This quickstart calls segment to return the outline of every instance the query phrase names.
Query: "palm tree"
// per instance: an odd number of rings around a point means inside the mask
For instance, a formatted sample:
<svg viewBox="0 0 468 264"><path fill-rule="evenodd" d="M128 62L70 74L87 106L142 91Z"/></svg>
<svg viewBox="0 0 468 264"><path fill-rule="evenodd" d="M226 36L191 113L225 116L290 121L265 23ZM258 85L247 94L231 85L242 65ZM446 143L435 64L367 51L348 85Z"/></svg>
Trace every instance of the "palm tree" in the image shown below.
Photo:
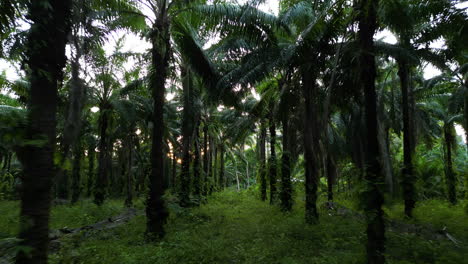
<svg viewBox="0 0 468 264"><path fill-rule="evenodd" d="M270 154L268 162L268 171L270 187L270 204L273 204L276 200L277 196L276 191L277 193L277 168L276 145L276 129L275 118L272 110L271 110L268 122L269 126Z"/></svg>
<svg viewBox="0 0 468 264"><path fill-rule="evenodd" d="M266 201L267 191L266 166L266 149L265 151L266 135L267 133L266 128L264 122L260 122L258 147L259 151L259 162L260 164L258 170L258 179L260 183L260 197L262 201Z"/></svg>
<svg viewBox="0 0 468 264"><path fill-rule="evenodd" d="M402 104L403 136L403 144L404 162L402 170L403 181L402 182L405 205L405 215L412 218L412 211L415 206L415 194L414 185L415 179L413 165L413 155L415 146L414 137L413 119L414 109L413 86L411 76L414 60L412 61L410 56L406 54L402 56L399 53L396 57L398 68L398 74L400 82ZM407 51L414 50L411 42L418 33L417 31L425 21L426 17L421 14L419 5L415 5L409 1L397 0L385 1L381 7L384 11L382 20L397 36L399 41L398 45ZM402 15L397 18L393 15L389 15L397 10Z"/></svg>
<svg viewBox="0 0 468 264"><path fill-rule="evenodd" d="M291 151L292 147L291 136L294 133L291 133L291 115L292 109L295 104L292 92L292 87L290 87L290 80L285 79L287 81L279 82L278 87L281 94L280 112L282 127L282 142L283 150L282 148L281 177L281 190L280 194L281 202L281 206L282 210L287 211L292 211L292 194L291 171Z"/></svg>
<svg viewBox="0 0 468 264"><path fill-rule="evenodd" d="M315 68L316 72L310 71L311 62L319 50L323 52L323 58L326 58L330 48L325 46L326 40L333 37L342 23L329 23L335 26L325 27L326 22L332 9L332 1L312 3L302 1L289 6L277 17L271 15L264 16L252 6L248 5L237 7L244 11L237 21L246 22L257 26L253 29L240 27L239 31L229 28L230 33L217 49L226 52L227 57L238 56L240 63L221 78L220 83L232 82L243 86L254 85L267 77L270 77L279 71L297 72L299 68L303 75L303 83L308 85L306 89L308 93L310 86L317 82L319 68ZM315 162L313 154L318 153L319 147L318 142L321 135L317 133L315 137L310 134L318 131L319 124L317 119L320 115L318 111L310 112L304 115L304 123L309 125L313 122L317 122L313 129L304 130L305 147L310 148L305 150L306 162L306 197L306 215L308 220L317 218L316 201L316 195L319 173L319 158ZM304 102L304 107L314 107L312 103L319 99L306 96L310 99ZM342 17L339 11L330 16L335 19ZM287 168L287 155L284 155L285 167ZM287 183L287 170L285 170L285 183ZM259 36L255 30L262 30ZM317 143L311 148L312 141ZM236 27L236 23L231 23L232 27ZM317 75L309 79L310 75ZM295 90L296 97L299 91ZM276 181L272 180L270 185ZM273 186L273 194L275 190Z"/></svg>
<svg viewBox="0 0 468 264"><path fill-rule="evenodd" d="M79 139L78 140L74 145L73 151L72 172L72 192L71 203L74 204L79 200L81 193L81 166L84 149L83 148L83 143L81 137L83 135L79 135Z"/></svg>
<svg viewBox="0 0 468 264"><path fill-rule="evenodd" d="M115 125L115 118L114 113L118 112L123 120L119 123L121 129L127 130L125 132L128 137L123 140L129 145L132 141L132 136L135 130L135 122L136 115L135 104L139 103L138 98L133 99L134 105L128 105L129 101L127 98L132 89L136 89L141 82L137 79L135 82L123 87L118 75L122 70L123 64L129 56L133 56L135 54L125 54L120 52L123 44L123 38L118 40L113 54L109 57L106 56L104 50L100 47L93 50L93 65L95 75L92 81L95 86L91 88L92 94L90 99L95 101L99 108L98 129L99 140L97 145L99 150L98 157L98 170L94 188L94 202L98 205L102 205L105 199L110 178L110 173L112 165L112 155L113 145L116 139L113 132ZM131 169L131 166L127 166L126 169Z"/></svg>
<svg viewBox="0 0 468 264"><path fill-rule="evenodd" d="M23 189L21 196L21 207L20 216L21 222L19 236L21 245L33 249L28 253L19 250L15 263L47 263L47 259L49 236L49 220L51 189L52 180L54 173L54 166L53 155L56 136L56 113L58 84L62 79L62 69L66 63L65 47L70 26L70 20L71 0L59 1L42 0L40 1L30 1L28 15L33 24L29 31L26 49L26 62L29 68L29 79L31 84L28 108L28 115L27 138L40 143L28 145L19 152L19 156L24 166Z"/></svg>
<svg viewBox="0 0 468 264"><path fill-rule="evenodd" d="M123 29L127 30L138 31L144 23L143 18L121 14L117 17L116 10L123 10L134 11L137 9L126 1L120 1L110 0L105 2L94 0L85 0L81 1L73 1L72 8L70 43L71 53L69 82L64 86L68 89L67 106L64 117L64 127L61 134L60 145L61 153L58 168L56 184L56 188L58 197L64 199L68 199L69 188L68 180L68 173L64 166L69 157L71 148L75 149L74 143L80 140L79 137L82 127L83 115L83 111L90 93L87 91L86 82L79 77L82 66L82 58L90 59L90 55L93 49L98 49L104 40L109 34L117 29ZM96 21L102 23L97 26Z"/></svg>
<svg viewBox="0 0 468 264"><path fill-rule="evenodd" d="M379 152L377 128L378 124L377 117L377 99L375 87L376 69L373 38L377 27L377 16L378 0L360 0L357 8L359 23L358 39L359 55L359 78L360 84L364 92L365 110L366 136L368 141L366 147L366 166L365 177L368 183L366 194L366 203L365 205L367 217L367 262L370 264L383 264L385 261L384 253L385 247L385 230L382 206L384 200L379 185L383 181L379 161L380 154Z"/></svg>
<svg viewBox="0 0 468 264"><path fill-rule="evenodd" d="M457 204L456 185L456 174L453 168L453 159L452 151L455 150L458 144L456 140L455 123L463 123L463 114L458 113L455 111L457 102L450 93L446 93L455 90L456 82L451 82L450 78L448 78L442 75L426 81L424 86L420 89L418 91L419 98L417 106L419 110L429 114L434 120L431 122L436 125L442 140L444 148L444 162L448 199L453 204ZM437 121L442 121L441 124Z"/></svg>

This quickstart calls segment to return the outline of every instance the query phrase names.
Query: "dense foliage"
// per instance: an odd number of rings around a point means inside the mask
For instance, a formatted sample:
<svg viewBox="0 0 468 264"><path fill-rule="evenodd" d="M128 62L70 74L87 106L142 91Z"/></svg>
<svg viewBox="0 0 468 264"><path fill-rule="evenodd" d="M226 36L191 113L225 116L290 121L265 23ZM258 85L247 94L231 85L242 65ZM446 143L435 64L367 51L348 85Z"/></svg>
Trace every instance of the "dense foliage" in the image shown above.
<svg viewBox="0 0 468 264"><path fill-rule="evenodd" d="M6 0L0 4L0 63L10 68L0 73L0 210L0 254L16 255L16 263L270 263L460 263L467 257L468 176L468 36L466 4L461 1L437 0L316 0L312 1L280 0L278 13L264 12L265 1L253 0L240 4L235 1L171 0ZM59 229L90 225L130 209L137 208L138 215L122 226L111 224L91 233L85 230L60 239L59 251L48 239ZM126 43L140 43L148 49L138 51ZM379 34L395 38L394 43L378 38Z"/></svg>

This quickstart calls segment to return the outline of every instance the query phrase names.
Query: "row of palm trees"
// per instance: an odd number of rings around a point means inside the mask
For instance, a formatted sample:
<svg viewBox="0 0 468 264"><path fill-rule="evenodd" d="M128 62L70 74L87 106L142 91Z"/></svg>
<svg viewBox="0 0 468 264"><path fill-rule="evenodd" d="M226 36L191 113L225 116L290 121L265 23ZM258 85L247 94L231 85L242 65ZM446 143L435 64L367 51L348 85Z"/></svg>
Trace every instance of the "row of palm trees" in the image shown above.
<svg viewBox="0 0 468 264"><path fill-rule="evenodd" d="M165 235L164 224L168 215L163 196L168 186L178 193L182 207L197 204L213 191L234 184L240 189L238 158L245 156L244 145L258 132L258 179L261 199L266 201L268 192L270 203L279 202L283 211L291 211L293 202L292 181L302 153L304 161L305 203L305 221L314 224L319 218L317 203L320 177L327 178L329 200L333 199L333 185L337 183L337 163L350 158L361 173L359 180L368 183L365 206L368 218L368 263L384 263L383 184L392 192L394 179L389 138L390 131L401 130L403 135L403 155L402 184L406 215L411 218L416 202L414 162L415 148L419 139L430 136L425 128L435 119L443 122L449 201L456 202L456 177L452 167L452 147L456 145L453 127L454 122L466 125L466 87L465 68L463 23L467 16L450 1L413 1L407 0L377 1L282 1L279 15L263 13L255 1L244 4L207 4L197 1L154 1L150 0L120 1L60 1L42 0L13 4L17 11L2 13L0 33L8 35L1 45L13 54L15 45L26 43L21 53L27 69L28 83L25 94L29 116L22 140L28 139L27 143L11 147L23 164L22 220L34 219L35 226L24 225L20 236L23 244L34 248L31 260L20 253L17 263L46 263L51 180L56 175L55 196L68 199L71 185L71 198L75 203L81 195L82 160L87 159L87 195L93 194L95 203L99 205L104 202L112 185L116 192L126 194L126 205L131 207L134 192L143 192L148 187L146 207L148 240L159 240ZM133 31L145 37L152 44L148 54L123 53L120 40L111 56L101 46L110 33L123 29ZM443 77L419 82L421 61L433 63L446 73ZM29 10L32 26L27 34L15 33L15 20L22 15L19 10ZM391 30L399 39L394 45L374 40L375 32L384 28ZM446 39L447 48L438 53L428 45L441 37ZM36 62L53 44L56 52L47 58L56 61ZM124 70L124 64L130 57L141 63L129 70ZM69 67L64 72L66 42L70 46ZM165 100L168 88L181 94L171 101ZM41 30L52 21L57 32L45 34ZM206 50L202 47L214 36L220 40ZM245 183L249 186L249 163L245 162ZM42 16L51 5L53 16ZM22 86L9 86L20 95ZM447 66L449 62L460 67L454 71ZM252 90L261 95L259 100L253 99ZM54 152L57 133L60 148ZM67 104L59 102L62 92ZM6 111L9 117L17 108ZM21 131L22 125L18 124L15 131ZM229 173L229 166L234 167L234 173ZM96 114L90 109L98 106ZM393 89L397 83L401 91ZM81 79L87 73L89 80ZM54 163L59 169L55 174Z"/></svg>

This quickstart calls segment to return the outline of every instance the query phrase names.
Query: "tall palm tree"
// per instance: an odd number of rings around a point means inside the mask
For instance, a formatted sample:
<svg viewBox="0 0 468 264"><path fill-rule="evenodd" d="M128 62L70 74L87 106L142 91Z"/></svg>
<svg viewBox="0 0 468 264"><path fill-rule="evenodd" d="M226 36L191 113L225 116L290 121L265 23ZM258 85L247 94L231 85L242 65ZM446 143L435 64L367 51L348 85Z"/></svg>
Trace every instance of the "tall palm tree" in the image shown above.
<svg viewBox="0 0 468 264"><path fill-rule="evenodd" d="M413 165L414 150L416 146L416 139L414 125L414 108L413 83L412 74L414 66L418 64L418 59L422 58L444 69L444 59L431 52L427 47L419 48L418 46L425 46L436 38L435 36L431 38L427 37L421 39L420 31L431 24L436 27L441 23L436 18L442 15L447 16L447 11L454 7L447 1L429 1L422 7L420 2L404 0L393 0L383 2L380 12L383 24L396 34L398 41L396 45L400 51L392 54L396 60L398 65L398 74L400 82L402 104L403 136L403 152L404 162L402 172L403 179L402 184L405 203L405 215L412 218L412 211L415 206L416 200L416 193L414 185L415 179ZM397 19L394 15L396 11L400 14ZM448 14L456 12L450 10ZM448 21L452 20L449 15Z"/></svg>
<svg viewBox="0 0 468 264"><path fill-rule="evenodd" d="M22 251L17 254L16 263L47 263L47 259L49 236L49 220L51 189L52 180L54 173L53 153L55 148L56 130L56 114L58 85L62 80L63 75L62 70L66 63L65 47L70 26L70 20L71 0L62 1L42 0L28 2L28 15L33 25L29 31L25 57L29 70L28 76L31 84L28 106L28 115L27 138L38 143L26 145L20 152L20 159L24 165L23 192L21 193L20 228L19 236L21 245L33 249L29 253Z"/></svg>
<svg viewBox="0 0 468 264"><path fill-rule="evenodd" d="M99 152L98 155L98 170L94 188L94 202L98 205L102 205L107 195L107 188L109 183L112 164L112 158L113 144L116 139L112 132L115 126L115 112L120 113L120 116L126 116L127 118L120 122L120 128L125 127L126 129L133 130L135 121L127 117L131 115L135 116L135 106L125 107L128 101L127 97L132 88L136 86L135 84L130 84L125 87L121 87L124 80L120 80L119 73L123 74L123 63L127 60L128 56L133 56L133 54L126 54L121 52L124 38L120 38L117 42L114 53L107 57L102 47L95 48L92 53L93 63L92 67L95 73L93 77L92 82L90 101L94 101L99 106L99 116L97 124L99 138L98 145ZM127 132L130 138L125 139L132 140L130 136L134 131ZM136 105L139 100L133 100Z"/></svg>
<svg viewBox="0 0 468 264"><path fill-rule="evenodd" d="M239 7L248 10L238 21L247 21L257 25L256 29L264 30L261 35L262 41L258 42L258 35L254 35L250 29L237 32L231 28L229 32L236 32L232 36L228 35L223 43L218 49L227 51L228 58L240 53L239 58L240 63L220 80L220 84L229 81L243 86L249 84L254 85L260 81L275 74L280 71L291 72L301 72L304 79L302 83L307 85L304 91L309 92L319 77L321 68L316 67L314 72L310 66L322 64L312 62L320 51L325 59L332 48L325 45L328 39L335 37L339 29L345 28L342 21L336 19L342 17L340 13L343 2L339 1L309 2L302 1L291 4L277 17L271 15L267 19L252 19L255 12L253 6ZM309 115L305 114L303 122L308 126L314 122L318 123L311 129L304 129L305 147L309 148L305 150L306 162L306 197L306 215L309 222L315 222L318 215L316 208L317 188L320 169L320 163L319 154L314 161L314 154L318 154L321 134L317 133L315 137L310 134L318 131L320 122L318 120L320 115L319 111L309 111ZM304 107L318 107L318 98L311 96L305 96ZM338 11L332 14L333 4L339 5ZM330 17L334 21L327 27L327 21ZM294 94L298 96L299 89L295 89ZM315 90L318 96L318 86ZM283 161L287 161L286 154ZM314 141L316 146L311 147Z"/></svg>
<svg viewBox="0 0 468 264"><path fill-rule="evenodd" d="M457 83L443 75L442 76L438 76L426 81L424 86L418 90L418 99L417 104L418 110L423 111L433 118L432 124L434 124L441 136L442 144L444 147L444 162L448 199L451 204L457 204L456 185L457 179L456 174L453 168L453 156L452 151L455 150L458 144L456 140L455 123L463 123L463 114L456 112L456 106L457 102L449 92L455 90Z"/></svg>
<svg viewBox="0 0 468 264"><path fill-rule="evenodd" d="M91 93L86 88L86 81L80 78L82 68L83 58L89 59L93 49L98 49L108 35L117 29L137 31L141 29L144 24L144 20L140 17L129 16L128 14L121 14L117 15L116 10L121 10L134 11L137 9L127 1L121 1L111 0L104 2L96 0L85 0L81 1L72 1L72 9L70 43L70 74L68 83L64 86L68 88L67 104L68 102L64 116L64 124L60 139L60 156L55 184L58 197L64 199L68 199L69 193L68 174L65 168L65 164L69 157L71 148L75 149L74 143L79 140L79 136L82 128L83 114L87 99Z"/></svg>
<svg viewBox="0 0 468 264"><path fill-rule="evenodd" d="M367 262L370 264L383 264L385 261L384 253L385 249L385 230L382 207L384 199L379 186L384 180L382 176L379 161L380 154L379 151L377 125L377 99L375 87L376 69L374 45L373 37L377 28L377 18L378 0L361 0L358 4L358 16L359 22L358 41L358 46L360 50L358 59L360 64L359 71L359 82L364 92L365 110L366 136L368 141L366 147L366 166L365 177L368 183L365 206L367 218Z"/></svg>

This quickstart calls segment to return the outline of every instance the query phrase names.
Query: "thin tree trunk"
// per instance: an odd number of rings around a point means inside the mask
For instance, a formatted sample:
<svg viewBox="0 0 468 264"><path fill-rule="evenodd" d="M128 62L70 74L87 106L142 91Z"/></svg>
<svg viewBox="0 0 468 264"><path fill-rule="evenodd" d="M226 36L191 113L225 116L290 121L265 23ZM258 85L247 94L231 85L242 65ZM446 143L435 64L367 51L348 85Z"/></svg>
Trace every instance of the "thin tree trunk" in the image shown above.
<svg viewBox="0 0 468 264"><path fill-rule="evenodd" d="M446 174L446 178L448 193L449 202L454 205L457 203L456 190L456 182L455 173L453 169L452 160L452 142L454 142L454 136L452 131L450 130L454 129L449 125L447 123L444 127L444 135L446 155L445 167Z"/></svg>
<svg viewBox="0 0 468 264"><path fill-rule="evenodd" d="M135 194L138 198L143 192L144 187L145 183L146 178L147 180L147 175L149 175L149 166L145 165L143 166L139 165L141 166L137 166L137 169L135 175ZM144 141L149 141L149 140L146 135L142 134L135 138L137 139L134 141L136 157L136 163L140 164L142 160L141 157L141 149L139 139L140 136Z"/></svg>
<svg viewBox="0 0 468 264"><path fill-rule="evenodd" d="M268 165L270 188L270 204L273 204L276 200L277 196L276 192L277 188L276 184L277 180L277 163L275 147L276 141L276 128L274 118L272 113L269 121L270 143L270 156Z"/></svg>
<svg viewBox="0 0 468 264"><path fill-rule="evenodd" d="M28 35L26 47L26 54L29 71L30 89L28 109L27 139L34 140L45 138L44 144L27 146L20 150L19 156L24 168L21 197L20 224L19 238L21 247L30 249L27 254L24 250L17 251L16 264L46 264L49 245L49 218L51 199L51 190L52 182L55 172L53 159L56 139L56 115L58 96L58 83L62 81L62 70L66 63L65 48L68 33L71 4L70 0L31 1L29 5L28 17L33 23Z"/></svg>
<svg viewBox="0 0 468 264"><path fill-rule="evenodd" d="M465 136L465 140L466 150L468 153L468 75L465 74L466 77L465 78L464 84L465 88L464 105L464 118L465 126L464 124ZM468 191L466 192L467 194L467 199L468 197ZM468 179L468 174L467 177ZM468 189L468 186L467 187Z"/></svg>
<svg viewBox="0 0 468 264"><path fill-rule="evenodd" d="M74 204L77 202L80 196L81 192L81 162L83 151L80 139L77 139L79 140L73 144L75 144L73 153L74 155L73 159L72 182L72 196L71 203Z"/></svg>
<svg viewBox="0 0 468 264"><path fill-rule="evenodd" d="M194 181L193 179L194 189L194 194L196 198L200 201L202 193L202 182L203 182L201 178L202 177L201 170L200 153L199 134L199 122L195 125L194 142L194 154L193 169L193 173Z"/></svg>
<svg viewBox="0 0 468 264"><path fill-rule="evenodd" d="M288 105L284 105L282 116L282 143L283 147L281 169L282 169L281 178L281 191L280 195L281 201L281 206L282 210L287 211L291 211L292 207L292 187L290 175L291 173L290 166L291 168L291 157L290 144L289 139L290 141L289 121L290 115L289 117Z"/></svg>
<svg viewBox="0 0 468 264"><path fill-rule="evenodd" d="M192 137L194 129L193 122L194 122L193 107L192 105L193 101L193 88L191 75L190 70L184 67L181 67L181 74L183 81L183 97L184 99L183 103L184 107L183 109L182 132L183 141L182 146L182 160L180 178L180 190L179 197L181 206L184 207L188 206L190 203L190 184L191 180L190 173L190 166L192 158L191 147L192 149Z"/></svg>
<svg viewBox="0 0 468 264"><path fill-rule="evenodd" d="M133 196L134 180L132 168L133 166L133 135L130 135L127 139L123 144L124 148L124 150L122 150L126 152L125 158L127 159L122 162L125 164L125 169L124 173L126 182L126 198L124 204L125 206L129 208L133 206Z"/></svg>
<svg viewBox="0 0 468 264"><path fill-rule="evenodd" d="M217 169L218 163L217 165L218 155L218 150L213 138L211 138L210 145L212 148L212 171L211 176L212 174L211 181L211 185L210 192L212 192L215 190L215 186L217 186L217 181L218 177L217 173Z"/></svg>
<svg viewBox="0 0 468 264"><path fill-rule="evenodd" d="M367 142L366 147L366 160L365 175L368 186L365 194L366 202L365 207L367 218L367 262L370 264L385 264L385 259L384 255L385 249L385 230L382 206L384 199L380 189L379 185L384 182L379 162L380 156L378 143L377 99L375 87L376 69L373 38L377 27L377 18L378 0L361 0L359 3L359 22L358 43L360 50L358 63L360 71L359 74L360 82L364 91L366 131Z"/></svg>
<svg viewBox="0 0 468 264"><path fill-rule="evenodd" d="M165 234L164 227L168 214L163 197L164 193L163 156L163 150L164 120L163 120L165 84L168 72L168 65L170 49L169 20L165 11L161 9L153 27L152 44L152 67L154 72L151 77L150 84L152 92L154 110L152 119L153 123L152 145L151 152L151 172L149 180L149 191L146 205L147 227L146 235L151 240L158 240L164 237Z"/></svg>
<svg viewBox="0 0 468 264"><path fill-rule="evenodd" d="M402 171L402 175L403 179L402 184L405 207L404 212L407 217L412 217L412 212L415 206L415 195L414 180L412 158L412 138L410 110L409 95L410 84L409 77L409 65L404 61L401 60L397 62L399 67L398 74L400 79L400 83L402 95L403 121L403 153L404 165Z"/></svg>
<svg viewBox="0 0 468 264"><path fill-rule="evenodd" d="M393 182L394 180L392 164L392 160L389 148L388 135L388 128L386 128L381 117L380 110L378 116L379 117L378 130L378 134L379 148L382 159L382 166L383 172L385 176L385 184L389 193L393 196L394 192L394 187Z"/></svg>
<svg viewBox="0 0 468 264"><path fill-rule="evenodd" d="M267 133L265 124L262 121L260 126L259 147L260 149L259 154L260 162L259 170L260 192L260 197L262 201L265 201L267 197L267 189L266 168L266 153L265 149L266 137L266 133Z"/></svg>
<svg viewBox="0 0 468 264"><path fill-rule="evenodd" d="M213 189L217 186L219 186L219 179L217 170L218 166L218 150L217 145L216 147L213 137L211 143L211 146L213 146L213 158L212 177L212 188L209 190L213 191Z"/></svg>
<svg viewBox="0 0 468 264"><path fill-rule="evenodd" d="M8 172L12 171L11 170L11 163L13 155L14 154L10 152L8 155L6 170Z"/></svg>
<svg viewBox="0 0 468 264"><path fill-rule="evenodd" d="M233 157L235 168L235 173L237 188L238 193L240 190L240 184L238 174L238 169L237 162L235 157Z"/></svg>
<svg viewBox="0 0 468 264"><path fill-rule="evenodd" d="M177 157L175 153L175 146L173 146L172 153L172 167L171 174L172 172L172 177L171 184L172 182L171 188L175 191L177 186L177 182L176 184L177 179L176 174L177 176Z"/></svg>
<svg viewBox="0 0 468 264"><path fill-rule="evenodd" d="M224 157L225 155L224 150L224 146L221 145L219 148L220 161L219 176L219 181L218 183L221 190L224 190L225 186L226 188L225 173L225 162Z"/></svg>
<svg viewBox="0 0 468 264"><path fill-rule="evenodd" d="M88 197L92 195L93 183L95 179L95 174L94 170L95 162L95 148L94 144L93 144L88 147L88 174L87 189L87 193Z"/></svg>
<svg viewBox="0 0 468 264"><path fill-rule="evenodd" d="M209 172L210 174L209 158L210 156L208 148L209 143L208 142L208 125L206 119L203 124L203 179L202 184L203 188L203 194L204 196L208 195L209 191Z"/></svg>
<svg viewBox="0 0 468 264"><path fill-rule="evenodd" d="M3 165L2 166L2 171L6 171L7 169L8 162L8 158L10 153L9 154L8 150L4 156L0 156L0 161Z"/></svg>
<svg viewBox="0 0 468 264"><path fill-rule="evenodd" d="M247 184L247 188L250 188L250 182L249 167L249 163L246 157L246 174Z"/></svg>
<svg viewBox="0 0 468 264"><path fill-rule="evenodd" d="M168 155L168 154L166 147L163 153L163 163L164 175L164 189L165 189L169 188L170 184L171 177L170 176L170 171L171 161Z"/></svg>
<svg viewBox="0 0 468 264"><path fill-rule="evenodd" d="M333 187L337 181L337 177L336 166L335 161L333 157L329 152L327 155L327 165L326 163L327 169L326 168L327 174L327 197L328 201L333 201L334 196Z"/></svg>

